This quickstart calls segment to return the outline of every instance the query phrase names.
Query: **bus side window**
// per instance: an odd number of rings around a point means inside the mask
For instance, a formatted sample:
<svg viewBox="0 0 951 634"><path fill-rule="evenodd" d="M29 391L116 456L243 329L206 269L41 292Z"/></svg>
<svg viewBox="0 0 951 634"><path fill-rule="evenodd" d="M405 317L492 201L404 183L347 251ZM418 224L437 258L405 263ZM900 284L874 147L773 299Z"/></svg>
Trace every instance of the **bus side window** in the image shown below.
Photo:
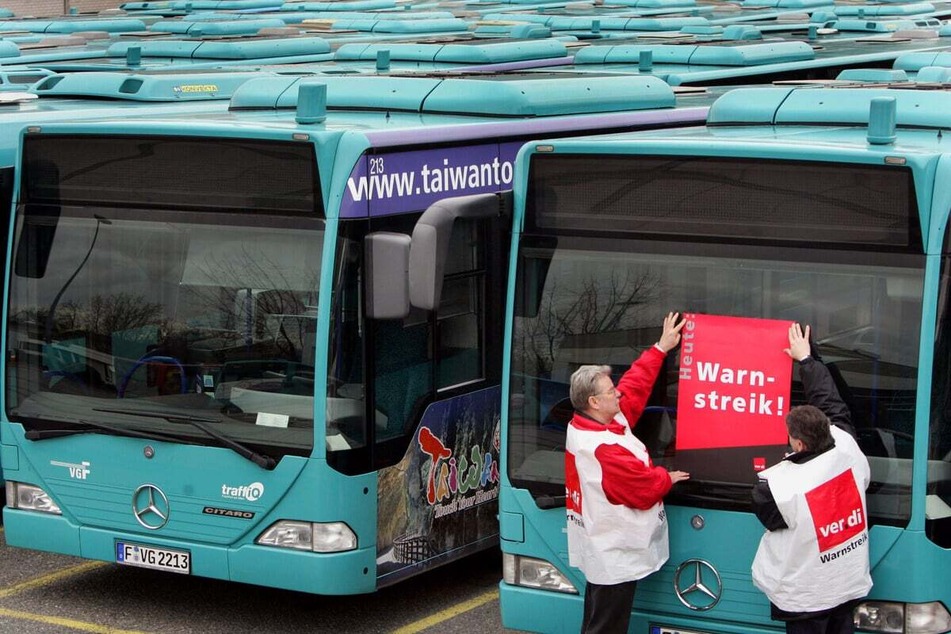
<svg viewBox="0 0 951 634"><path fill-rule="evenodd" d="M377 442L393 439L410 432L423 400L430 394L432 387L432 361L429 355L430 323L414 310L405 320L387 320L377 322L374 335L376 359L375 386L375 407L386 416L386 425L378 425L376 432Z"/></svg>
<svg viewBox="0 0 951 634"><path fill-rule="evenodd" d="M402 458L427 406L442 397L439 393L482 381L487 378L486 357L486 304L485 290L487 283L486 256L486 221L458 219L453 229L439 308L431 313L415 309L404 320L377 320L372 323L370 348L374 357L373 388L375 409L383 415L385 423L378 422L375 429L377 447L374 462L377 468L393 464ZM413 227L409 225L398 229L408 233Z"/></svg>
<svg viewBox="0 0 951 634"><path fill-rule="evenodd" d="M437 312L436 389L444 389L484 378L484 348L483 341L484 319L485 259L484 255L483 222L459 220L453 230L440 305Z"/></svg>

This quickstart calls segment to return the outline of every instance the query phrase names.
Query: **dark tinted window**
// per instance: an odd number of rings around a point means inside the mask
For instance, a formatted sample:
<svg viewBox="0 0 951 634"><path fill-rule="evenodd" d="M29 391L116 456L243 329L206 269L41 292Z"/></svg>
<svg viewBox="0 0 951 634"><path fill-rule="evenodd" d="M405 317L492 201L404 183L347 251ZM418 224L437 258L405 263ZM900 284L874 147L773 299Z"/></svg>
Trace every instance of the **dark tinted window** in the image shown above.
<svg viewBox="0 0 951 634"><path fill-rule="evenodd" d="M24 163L21 202L155 208L244 210L295 212L309 213L322 211L314 150L312 144L241 139L108 136L27 136L23 151Z"/></svg>
<svg viewBox="0 0 951 634"><path fill-rule="evenodd" d="M887 166L696 157L599 156L595 162L588 155L534 155L531 163L526 226L544 231L601 232L644 236L662 234L704 239L763 240L886 246L920 252L921 239L910 169Z"/></svg>

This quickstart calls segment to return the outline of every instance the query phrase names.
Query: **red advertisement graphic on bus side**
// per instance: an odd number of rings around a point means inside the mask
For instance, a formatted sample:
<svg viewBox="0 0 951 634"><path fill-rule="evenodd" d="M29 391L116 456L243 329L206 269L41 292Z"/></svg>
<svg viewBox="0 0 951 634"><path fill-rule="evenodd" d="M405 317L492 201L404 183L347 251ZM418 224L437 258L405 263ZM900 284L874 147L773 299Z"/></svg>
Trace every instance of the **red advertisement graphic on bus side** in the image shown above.
<svg viewBox="0 0 951 634"><path fill-rule="evenodd" d="M824 552L840 545L865 530L866 523L862 508L861 497L850 469L806 493L805 497L814 523L820 552Z"/></svg>
<svg viewBox="0 0 951 634"><path fill-rule="evenodd" d="M788 321L692 314L685 314L686 323L683 330L679 374L678 416L676 446L678 450L725 448L786 444L787 434L784 419L789 407L792 364L784 349L788 347Z"/></svg>

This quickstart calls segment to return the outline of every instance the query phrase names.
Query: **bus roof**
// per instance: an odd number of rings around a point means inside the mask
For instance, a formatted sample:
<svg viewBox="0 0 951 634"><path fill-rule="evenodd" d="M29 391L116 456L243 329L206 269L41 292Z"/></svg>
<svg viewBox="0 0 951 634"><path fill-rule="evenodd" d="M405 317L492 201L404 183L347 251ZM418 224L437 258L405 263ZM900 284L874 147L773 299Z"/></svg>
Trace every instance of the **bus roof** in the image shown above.
<svg viewBox="0 0 951 634"><path fill-rule="evenodd" d="M31 92L42 97L79 98L96 98L129 101L154 102L172 102L202 100L218 100L229 99L240 85L253 78L262 77L261 72L213 72L197 70L190 71L186 68L177 73L150 73L94 72L79 74L60 74L49 76L34 87Z"/></svg>
<svg viewBox="0 0 951 634"><path fill-rule="evenodd" d="M569 54L564 42L552 39L531 39L529 40L509 40L495 41L473 40L445 43L420 43L416 44L388 43L345 44L336 51L335 57L337 61L352 60L375 61L381 52L386 51L391 60L410 61L445 62L464 64L488 64L543 59L564 58Z"/></svg>
<svg viewBox="0 0 951 634"><path fill-rule="evenodd" d="M218 60L251 60L263 58L277 58L330 53L330 46L324 38L314 37L285 38L257 37L259 38L237 38L229 40L161 40L134 42L117 42L109 46L105 54L109 57L126 57L131 47L139 47L142 57L157 57Z"/></svg>
<svg viewBox="0 0 951 634"><path fill-rule="evenodd" d="M0 21L0 31L25 31L37 33L57 33L62 34L86 31L105 31L114 33L125 31L142 31L146 29L146 25L142 20L133 18L113 18L81 19L59 18L51 20L20 20Z"/></svg>
<svg viewBox="0 0 951 634"><path fill-rule="evenodd" d="M945 41L935 33L926 39L918 39L898 33L858 37L810 40L806 37L777 37L766 39L728 39L725 32L723 39L714 41L685 40L678 43L622 42L588 46L578 51L573 64L565 69L612 73L648 74L660 77L672 85L721 83L738 84L746 77L750 83L760 77L769 80L786 77L815 76L816 71L824 69L834 77L842 68L882 66L910 53L924 53L934 55L951 47L951 40Z"/></svg>
<svg viewBox="0 0 951 634"><path fill-rule="evenodd" d="M639 77L608 77L589 75L547 77L540 75L499 74L455 77L395 76L322 77L316 80L327 85L327 103L329 108L511 117L535 117L675 107L674 93L667 84L655 78ZM303 79L299 77L270 77L251 80L236 91L231 101L231 110L293 109L297 106L298 90Z"/></svg>
<svg viewBox="0 0 951 634"><path fill-rule="evenodd" d="M715 102L708 115L708 126L724 125L835 125L868 126L870 117L870 107L873 100L883 98L895 101L896 108L895 119L898 127L941 129L951 128L951 91L930 85L904 83L899 86L883 85L876 87L829 86L820 88L791 86L785 87L742 88L726 93Z"/></svg>
<svg viewBox="0 0 951 634"><path fill-rule="evenodd" d="M88 134L164 134L272 138L353 131L365 137L367 146L391 148L466 141L475 139L530 138L533 133L555 134L628 128L633 125L656 126L701 122L717 92L704 90L679 94L658 79L639 77L606 78L586 75L549 77L535 75L452 78L428 77L371 77L321 78L313 82L327 85L326 114L315 123L299 122L296 109L300 78L276 77L253 79L234 93L228 113L213 110L203 113L149 115L138 110L134 125L107 117L98 117L96 122L62 122L43 126L43 133L66 132ZM483 98L490 90L494 99Z"/></svg>
<svg viewBox="0 0 951 634"><path fill-rule="evenodd" d="M951 127L951 89L907 82L900 85L859 86L845 85L815 87L801 86L745 87L727 91L710 107L706 126L565 139L545 139L543 152L622 153L635 150L649 153L688 152L705 154L715 144L732 154L747 156L771 155L765 144L778 143L787 149L780 153L789 159L791 151L801 160L820 158L816 145L852 156L892 156L903 165L905 155L948 152L942 131ZM889 116L881 116L879 108L889 109L893 105L894 127L888 124Z"/></svg>

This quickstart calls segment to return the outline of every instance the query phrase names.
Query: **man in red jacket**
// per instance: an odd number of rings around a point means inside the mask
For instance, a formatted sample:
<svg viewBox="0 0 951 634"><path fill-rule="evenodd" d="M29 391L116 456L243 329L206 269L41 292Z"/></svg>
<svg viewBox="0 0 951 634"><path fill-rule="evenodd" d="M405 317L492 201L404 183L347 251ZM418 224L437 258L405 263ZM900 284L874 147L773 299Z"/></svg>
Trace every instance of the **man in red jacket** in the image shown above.
<svg viewBox="0 0 951 634"><path fill-rule="evenodd" d="M667 353L679 344L684 321L678 322L678 313L668 313L660 340L637 359L614 387L609 366L582 366L571 377L570 395L575 414L568 428L566 444L566 506L568 521L569 562L586 574L582 633L627 632L637 580L657 571L668 558L667 522L662 499L674 483L689 478L687 473L654 466L644 445L631 431L642 413Z"/></svg>

